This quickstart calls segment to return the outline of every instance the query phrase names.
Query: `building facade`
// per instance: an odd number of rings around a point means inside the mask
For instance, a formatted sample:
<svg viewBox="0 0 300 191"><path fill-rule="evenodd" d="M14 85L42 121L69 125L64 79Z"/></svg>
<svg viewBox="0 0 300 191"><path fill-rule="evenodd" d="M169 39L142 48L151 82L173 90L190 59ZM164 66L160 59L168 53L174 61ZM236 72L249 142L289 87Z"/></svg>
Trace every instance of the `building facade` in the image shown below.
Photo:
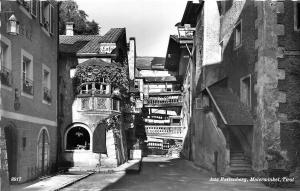
<svg viewBox="0 0 300 191"><path fill-rule="evenodd" d="M2 115L1 120L1 128L4 128L6 139L9 177L12 183L21 183L45 175L55 169L57 157L57 120L57 104L56 99L57 93L57 48L58 36L57 32L58 14L57 2L52 1L2 1L1 6L4 15L1 15L1 36L0 40L1 44L1 92L2 104L1 111ZM19 25L19 34L16 36L8 35L6 25L13 14L18 21Z"/></svg>
<svg viewBox="0 0 300 191"><path fill-rule="evenodd" d="M183 155L192 160L198 165L214 171L218 174L226 174L238 176L249 176L266 169L281 168L295 172L299 167L299 108L297 107L299 92L299 44L299 2L287 1L247 1L208 1L196 3L188 2L188 3L180 25L189 24L195 26L193 49L185 78L184 87L191 83L192 106L190 123L187 123L189 132L184 143ZM184 100L190 99L185 96Z"/></svg>
<svg viewBox="0 0 300 191"><path fill-rule="evenodd" d="M72 29L73 27L71 22L66 31L67 35L60 35L59 68L59 102L60 140L60 150L61 156L60 161L62 166L68 166L92 168L99 166L114 167L127 161L127 153L126 138L122 112L123 102L118 96L114 96L115 84L110 83L113 77L119 78L108 72L109 69L118 71L127 67L127 53L126 32L125 28L118 28L110 29L104 36L92 35L74 35ZM108 129L103 120L113 117L117 116L120 127L118 137L113 129ZM90 80L81 80L76 84L74 80L79 69L86 72L84 75ZM95 76L104 75L100 80Z"/></svg>

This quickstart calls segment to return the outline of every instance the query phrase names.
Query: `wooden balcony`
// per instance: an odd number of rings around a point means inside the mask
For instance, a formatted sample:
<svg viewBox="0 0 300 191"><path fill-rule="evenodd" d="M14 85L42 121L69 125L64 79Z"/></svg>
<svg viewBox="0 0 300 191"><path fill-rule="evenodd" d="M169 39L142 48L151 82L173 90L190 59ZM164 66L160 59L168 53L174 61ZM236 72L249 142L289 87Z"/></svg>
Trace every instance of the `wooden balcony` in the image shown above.
<svg viewBox="0 0 300 191"><path fill-rule="evenodd" d="M152 96L147 99L144 104L144 107L152 108L167 107L181 107L182 105L182 96L180 95L167 95L165 96Z"/></svg>
<svg viewBox="0 0 300 191"><path fill-rule="evenodd" d="M183 127L181 126L166 126L150 125L146 125L145 127L147 136L150 137L164 138L177 139L182 139L183 137Z"/></svg>

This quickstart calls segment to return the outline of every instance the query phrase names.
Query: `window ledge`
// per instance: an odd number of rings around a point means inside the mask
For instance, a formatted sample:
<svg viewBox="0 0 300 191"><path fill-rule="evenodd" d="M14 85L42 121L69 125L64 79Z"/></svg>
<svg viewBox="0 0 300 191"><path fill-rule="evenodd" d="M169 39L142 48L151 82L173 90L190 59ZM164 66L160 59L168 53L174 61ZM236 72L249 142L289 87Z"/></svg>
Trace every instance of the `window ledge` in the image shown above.
<svg viewBox="0 0 300 191"><path fill-rule="evenodd" d="M12 91L12 87L11 87L1 84L1 89L4 89L8 91Z"/></svg>
<svg viewBox="0 0 300 191"><path fill-rule="evenodd" d="M29 18L32 19L32 16L30 12L21 5L19 5L20 10Z"/></svg>
<svg viewBox="0 0 300 191"><path fill-rule="evenodd" d="M28 97L26 98L33 99L33 95L28 94L22 91L21 94L21 96Z"/></svg>

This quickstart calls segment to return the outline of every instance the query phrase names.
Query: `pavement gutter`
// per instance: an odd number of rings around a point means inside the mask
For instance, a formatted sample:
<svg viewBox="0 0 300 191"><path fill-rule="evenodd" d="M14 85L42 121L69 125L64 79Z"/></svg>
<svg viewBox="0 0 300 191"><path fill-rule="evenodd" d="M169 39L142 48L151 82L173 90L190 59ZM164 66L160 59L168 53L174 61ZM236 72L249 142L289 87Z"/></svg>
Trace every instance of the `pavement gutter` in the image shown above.
<svg viewBox="0 0 300 191"><path fill-rule="evenodd" d="M81 180L86 178L91 175L95 173L96 172L92 172L90 173L89 173L80 177L75 180L73 180L69 182L64 184L58 188L56 188L50 191L58 191L71 185Z"/></svg>

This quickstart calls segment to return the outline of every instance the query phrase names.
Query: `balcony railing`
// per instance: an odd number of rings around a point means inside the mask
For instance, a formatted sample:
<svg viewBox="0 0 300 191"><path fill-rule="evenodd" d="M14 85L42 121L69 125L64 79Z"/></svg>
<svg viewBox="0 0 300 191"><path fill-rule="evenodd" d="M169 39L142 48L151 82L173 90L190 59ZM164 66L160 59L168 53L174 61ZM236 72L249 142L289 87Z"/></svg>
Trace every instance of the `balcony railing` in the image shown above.
<svg viewBox="0 0 300 191"><path fill-rule="evenodd" d="M147 101L148 103L148 104L152 105L169 104L178 103L182 103L182 96L180 95L176 95L178 96L163 96L149 97Z"/></svg>
<svg viewBox="0 0 300 191"><path fill-rule="evenodd" d="M1 72L0 70L1 78L1 83L6 86L9 86L10 88L11 84L11 70L3 66L1 66Z"/></svg>
<svg viewBox="0 0 300 191"><path fill-rule="evenodd" d="M150 125L146 125L145 127L147 136L159 136L174 137L182 137L183 135L183 130L182 126L166 126Z"/></svg>
<svg viewBox="0 0 300 191"><path fill-rule="evenodd" d="M27 78L23 78L23 92L24 92L30 95L33 95L33 81Z"/></svg>
<svg viewBox="0 0 300 191"><path fill-rule="evenodd" d="M168 150L170 148L170 144L166 143L159 142L149 141L147 143L147 147L150 149L159 149Z"/></svg>
<svg viewBox="0 0 300 191"><path fill-rule="evenodd" d="M51 90L46 87L44 87L43 90L43 99L48 102L50 103L52 100Z"/></svg>

